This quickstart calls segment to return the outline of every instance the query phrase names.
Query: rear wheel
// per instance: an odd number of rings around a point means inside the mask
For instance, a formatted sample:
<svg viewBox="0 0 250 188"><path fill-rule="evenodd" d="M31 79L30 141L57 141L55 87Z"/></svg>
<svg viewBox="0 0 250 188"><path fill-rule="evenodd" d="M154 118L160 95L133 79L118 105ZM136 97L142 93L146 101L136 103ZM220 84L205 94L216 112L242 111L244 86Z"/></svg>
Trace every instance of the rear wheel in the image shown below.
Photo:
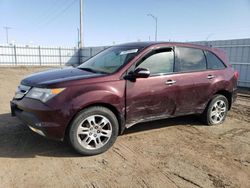
<svg viewBox="0 0 250 188"><path fill-rule="evenodd" d="M211 125L215 125L223 123L226 117L228 110L228 101L226 97L222 95L215 95L208 105L206 109L203 114L203 120L204 120L206 124Z"/></svg>
<svg viewBox="0 0 250 188"><path fill-rule="evenodd" d="M101 153L106 151L112 146L116 139L118 135L118 122L116 117L113 112L108 109L103 107L95 106L96 107L91 107L84 110L79 113L74 119L71 125L69 133L69 139L71 144L78 153L85 155L93 155Z"/></svg>

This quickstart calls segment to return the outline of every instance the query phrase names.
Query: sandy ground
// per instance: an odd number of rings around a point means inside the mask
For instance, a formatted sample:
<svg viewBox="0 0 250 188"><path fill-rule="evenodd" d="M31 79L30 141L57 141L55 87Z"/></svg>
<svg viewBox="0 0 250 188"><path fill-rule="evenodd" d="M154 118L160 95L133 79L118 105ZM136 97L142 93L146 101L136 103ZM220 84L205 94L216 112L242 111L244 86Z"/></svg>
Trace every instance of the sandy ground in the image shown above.
<svg viewBox="0 0 250 188"><path fill-rule="evenodd" d="M0 68L0 187L84 187L88 188L107 187L187 187L194 187L206 188L215 187L221 188L226 187L250 187L250 99L242 96L237 101L224 124L212 127L205 126L200 123L196 116L190 116L159 121L137 125L126 131L125 135L119 136L113 147L105 153L97 156L83 157L76 154L67 144L48 140L32 132L18 120L10 116L9 102L21 78L28 74L39 70L39 68Z"/></svg>

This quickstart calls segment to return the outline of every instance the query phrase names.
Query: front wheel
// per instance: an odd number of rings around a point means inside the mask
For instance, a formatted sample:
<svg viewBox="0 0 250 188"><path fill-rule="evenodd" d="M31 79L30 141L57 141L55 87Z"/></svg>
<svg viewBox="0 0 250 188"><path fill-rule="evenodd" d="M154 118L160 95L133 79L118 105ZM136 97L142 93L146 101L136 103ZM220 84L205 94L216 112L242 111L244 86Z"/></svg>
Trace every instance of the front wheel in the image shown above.
<svg viewBox="0 0 250 188"><path fill-rule="evenodd" d="M85 155L95 155L106 151L112 146L116 139L118 135L118 122L116 117L113 112L106 108L97 106L93 106L82 111L76 116L72 122L69 133L69 140L71 144L78 153Z"/></svg>
<svg viewBox="0 0 250 188"><path fill-rule="evenodd" d="M207 107L203 114L203 118L206 124L211 125L217 125L223 123L226 117L228 110L228 101L226 97L222 95L215 95L210 102Z"/></svg>

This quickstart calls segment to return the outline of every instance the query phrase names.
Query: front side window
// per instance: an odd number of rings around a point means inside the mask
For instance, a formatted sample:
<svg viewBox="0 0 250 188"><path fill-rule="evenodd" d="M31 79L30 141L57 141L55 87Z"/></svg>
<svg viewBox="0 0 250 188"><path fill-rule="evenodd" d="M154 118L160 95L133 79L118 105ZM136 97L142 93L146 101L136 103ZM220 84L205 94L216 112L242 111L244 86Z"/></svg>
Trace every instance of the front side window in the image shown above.
<svg viewBox="0 0 250 188"><path fill-rule="evenodd" d="M198 49L193 48L181 47L176 47L176 52L177 56L176 59L175 68L177 72L185 72L202 70L206 70L206 60L203 51Z"/></svg>
<svg viewBox="0 0 250 188"><path fill-rule="evenodd" d="M122 66L127 63L131 60L138 54L140 50L139 48L131 47L111 47L101 52L95 56L86 61L77 68L82 69L83 69L95 72L108 73L106 74L113 73L116 71Z"/></svg>
<svg viewBox="0 0 250 188"><path fill-rule="evenodd" d="M155 50L150 53L147 55L142 59L137 67L140 68L145 68L149 69L151 75L161 74L165 74L172 73L173 71L174 57L174 53L172 49L168 48L169 49L163 49Z"/></svg>
<svg viewBox="0 0 250 188"><path fill-rule="evenodd" d="M224 69L225 67L224 63L216 56L212 53L208 51L205 51L206 56L207 60L207 65L208 69Z"/></svg>

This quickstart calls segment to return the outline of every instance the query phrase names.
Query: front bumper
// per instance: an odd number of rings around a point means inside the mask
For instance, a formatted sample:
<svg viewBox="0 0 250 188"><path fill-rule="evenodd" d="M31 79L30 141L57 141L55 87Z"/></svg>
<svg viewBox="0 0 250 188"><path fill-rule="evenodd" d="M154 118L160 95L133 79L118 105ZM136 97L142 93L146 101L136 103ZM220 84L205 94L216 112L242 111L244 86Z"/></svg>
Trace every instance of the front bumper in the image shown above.
<svg viewBox="0 0 250 188"><path fill-rule="evenodd" d="M26 112L21 110L17 108L17 104L16 106L13 102L10 102L11 108L11 112L12 116L16 116L25 124L33 131L41 135L46 137L45 131L43 129L41 122L31 113Z"/></svg>
<svg viewBox="0 0 250 188"><path fill-rule="evenodd" d="M11 112L12 116L16 116L26 125L33 131L41 135L52 139L59 140L63 140L66 127L67 125L68 119L69 118L64 115L63 114L61 110L56 110L49 107L43 103L37 100L25 98L21 99L23 100L13 100L10 102Z"/></svg>

